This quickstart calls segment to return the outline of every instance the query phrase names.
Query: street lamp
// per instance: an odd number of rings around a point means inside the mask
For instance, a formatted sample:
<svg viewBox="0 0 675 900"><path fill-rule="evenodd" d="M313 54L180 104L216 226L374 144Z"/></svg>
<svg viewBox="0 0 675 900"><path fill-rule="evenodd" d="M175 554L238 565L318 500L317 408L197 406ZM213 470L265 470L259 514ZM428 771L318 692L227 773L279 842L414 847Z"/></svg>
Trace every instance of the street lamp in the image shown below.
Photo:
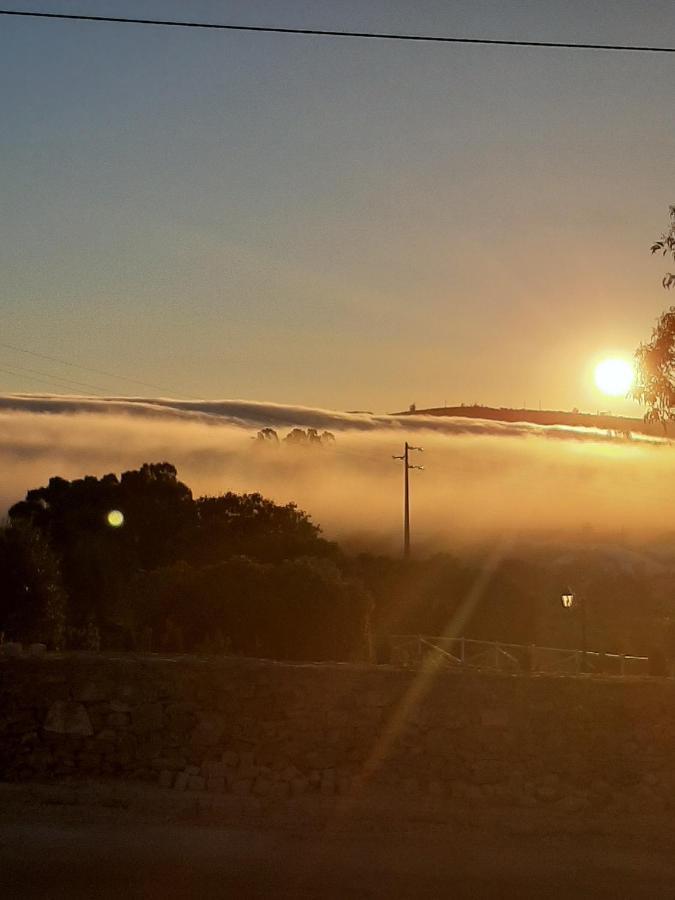
<svg viewBox="0 0 675 900"><path fill-rule="evenodd" d="M564 609L570 610L576 607L580 613L581 640L582 642L582 671L587 672L587 614L586 616L587 604L585 598L583 599L568 587L565 592L561 594L561 604Z"/></svg>

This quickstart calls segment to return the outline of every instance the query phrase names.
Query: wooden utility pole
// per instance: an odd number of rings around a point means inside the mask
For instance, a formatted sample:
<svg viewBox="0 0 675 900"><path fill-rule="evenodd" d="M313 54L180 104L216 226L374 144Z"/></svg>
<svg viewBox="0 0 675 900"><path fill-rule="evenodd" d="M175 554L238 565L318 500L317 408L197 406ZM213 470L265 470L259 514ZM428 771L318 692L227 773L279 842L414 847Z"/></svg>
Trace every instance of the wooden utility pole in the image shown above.
<svg viewBox="0 0 675 900"><path fill-rule="evenodd" d="M402 460L404 464L404 530L403 553L405 559L409 558L410 554L410 514L409 491L409 470L414 469L421 470L425 467L410 464L409 459L409 452L414 451L423 452L423 448L411 446L406 440L404 447L404 453L400 456L393 456L392 459Z"/></svg>

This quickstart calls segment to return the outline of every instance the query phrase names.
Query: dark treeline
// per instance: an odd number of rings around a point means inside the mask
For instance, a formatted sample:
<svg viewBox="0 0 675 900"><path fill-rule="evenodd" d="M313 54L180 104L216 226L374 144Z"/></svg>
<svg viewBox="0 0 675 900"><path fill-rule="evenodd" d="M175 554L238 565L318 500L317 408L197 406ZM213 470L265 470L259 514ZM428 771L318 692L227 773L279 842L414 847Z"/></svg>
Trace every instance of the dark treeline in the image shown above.
<svg viewBox="0 0 675 900"><path fill-rule="evenodd" d="M98 648L242 654L284 659L387 660L391 634L463 635L485 640L579 646L578 620L560 610L559 595L571 583L582 584L594 603L588 610L589 643L593 648L632 652L648 649L663 631L671 596L669 573L625 572L591 554L560 562L543 552L485 563L479 554L461 559L446 554L410 561L366 554L350 555L322 537L319 526L293 504L279 505L257 494L232 494L195 499L169 463L157 463L121 474L73 480L52 477L47 486L32 490L9 510L9 521L0 531L0 630L8 641L43 642L53 648L94 649Z"/></svg>

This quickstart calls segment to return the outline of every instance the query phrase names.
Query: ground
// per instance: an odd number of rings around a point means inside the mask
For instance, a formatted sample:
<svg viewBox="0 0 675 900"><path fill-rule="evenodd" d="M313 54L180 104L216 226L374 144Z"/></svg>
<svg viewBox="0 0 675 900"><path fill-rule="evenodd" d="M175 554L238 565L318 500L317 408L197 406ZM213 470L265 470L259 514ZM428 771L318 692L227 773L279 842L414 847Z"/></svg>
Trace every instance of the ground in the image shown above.
<svg viewBox="0 0 675 900"><path fill-rule="evenodd" d="M473 815L464 822L394 822L391 818L366 821L277 822L266 820L236 824L175 806L165 793L154 789L111 789L97 784L71 791L51 787L0 785L0 897L15 900L77 898L168 900L223 898L398 898L670 898L675 897L675 839L669 833L669 820L652 818L618 822L568 818L565 824L510 811Z"/></svg>

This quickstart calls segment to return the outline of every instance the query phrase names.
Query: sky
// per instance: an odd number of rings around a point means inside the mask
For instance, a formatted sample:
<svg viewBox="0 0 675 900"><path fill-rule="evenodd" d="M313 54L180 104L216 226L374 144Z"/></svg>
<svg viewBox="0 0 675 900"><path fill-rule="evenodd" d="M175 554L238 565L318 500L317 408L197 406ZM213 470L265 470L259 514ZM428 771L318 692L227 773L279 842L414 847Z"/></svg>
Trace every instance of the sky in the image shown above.
<svg viewBox="0 0 675 900"><path fill-rule="evenodd" d="M649 255L649 245L666 228L668 204L675 201L675 137L672 110L675 59L669 55L395 43L5 19L0 20L0 271L0 392L84 392L79 379L101 394L138 394L143 381L154 396L213 399L228 398L380 412L465 403L642 413L633 402L603 398L592 383L592 365L607 354L629 356L670 300L659 284L667 263ZM588 42L675 45L675 5L669 0L599 2L391 0L12 0L11 9L210 20L230 23ZM8 345L99 369L103 375L19 352Z"/></svg>

